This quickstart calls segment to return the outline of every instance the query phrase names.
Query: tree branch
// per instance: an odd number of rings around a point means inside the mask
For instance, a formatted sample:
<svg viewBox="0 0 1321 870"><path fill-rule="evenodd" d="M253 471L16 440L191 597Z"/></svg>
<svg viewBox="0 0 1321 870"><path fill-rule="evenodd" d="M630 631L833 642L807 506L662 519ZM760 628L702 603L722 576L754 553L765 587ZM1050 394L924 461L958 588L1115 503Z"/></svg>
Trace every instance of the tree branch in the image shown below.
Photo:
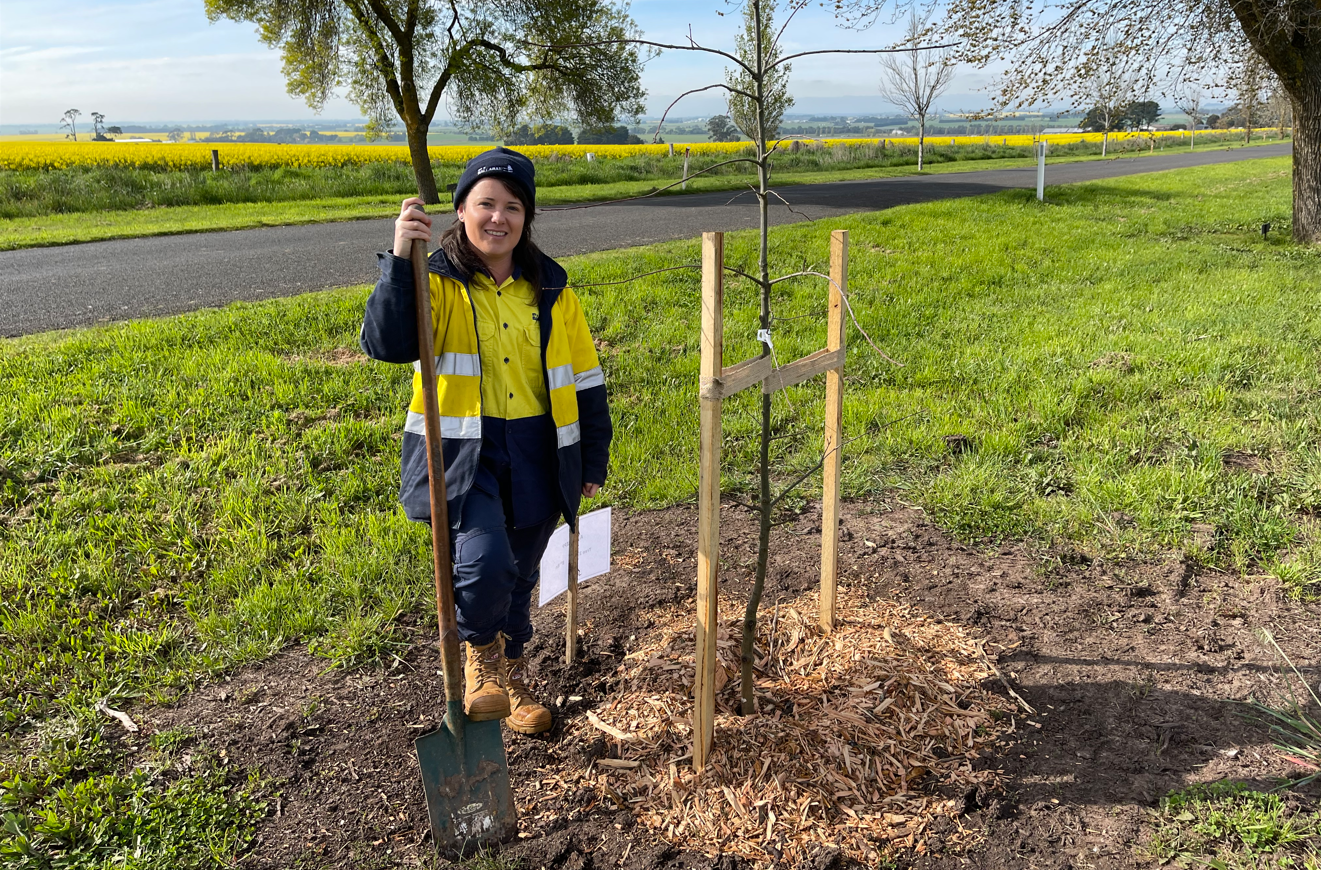
<svg viewBox="0 0 1321 870"><path fill-rule="evenodd" d="M680 185L691 179L723 166L738 163L752 163L756 165L757 161L747 158L736 158L715 164L711 166L693 173L686 178L645 194L613 200L597 202L571 206L549 207L540 209L541 212L550 212L585 209L649 198Z"/></svg>
<svg viewBox="0 0 1321 870"><path fill-rule="evenodd" d="M702 52L721 56L733 62L752 75L755 71L738 57L730 53L702 46L694 41L690 37L691 45L683 45L662 43L633 38L594 41L590 42L557 44L527 43L529 45L554 51L558 51L570 48L589 48L610 45L627 44L644 45L661 49Z"/></svg>
<svg viewBox="0 0 1321 870"><path fill-rule="evenodd" d="M653 136L653 144L655 144L665 121L669 111L681 100L685 97L692 94L716 88L723 88L732 92L751 99L752 95L726 84L718 83L699 88L693 89L680 94L666 109L662 116Z"/></svg>
<svg viewBox="0 0 1321 870"><path fill-rule="evenodd" d="M824 278L828 281L840 292L842 301L854 325L877 353L885 360L899 367L904 367L904 364L893 359L882 350L869 335L859 322L851 306L848 293L827 274L811 270L805 270L780 277L769 282L771 285L797 277L812 276Z"/></svg>

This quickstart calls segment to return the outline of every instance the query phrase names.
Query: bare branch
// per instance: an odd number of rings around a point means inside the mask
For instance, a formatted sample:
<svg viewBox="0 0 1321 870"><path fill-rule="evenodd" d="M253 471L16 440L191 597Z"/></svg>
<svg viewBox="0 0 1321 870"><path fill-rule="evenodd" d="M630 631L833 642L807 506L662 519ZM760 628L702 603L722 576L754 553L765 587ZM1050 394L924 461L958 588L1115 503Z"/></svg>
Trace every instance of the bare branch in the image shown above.
<svg viewBox="0 0 1321 870"><path fill-rule="evenodd" d="M904 364L893 359L881 349L860 324L851 306L848 293L827 274L811 270L805 270L780 277L771 281L772 285L795 277L814 276L826 279L840 292L843 303L854 325L880 357L899 367L904 367Z"/></svg>
<svg viewBox="0 0 1321 870"><path fill-rule="evenodd" d="M693 173L686 178L645 194L613 200L571 206L549 207L540 209L541 212L550 212L585 209L649 198L680 185L693 178L711 171L722 166L738 163L752 163L756 165L757 161L747 158L736 158L715 164L711 166Z"/></svg>
<svg viewBox="0 0 1321 870"><path fill-rule="evenodd" d="M798 215L810 222L815 220L808 215L794 208L783 196L773 189L768 189L767 193L774 196L779 199L792 214Z"/></svg>
<svg viewBox="0 0 1321 870"><path fill-rule="evenodd" d="M794 59L802 57L829 54L889 54L919 50L931 50L953 48L958 47L959 43L946 43L927 46L897 48L877 49L842 49L809 51L791 55L778 59L775 63L768 65L768 69L773 68Z"/></svg>
<svg viewBox="0 0 1321 870"><path fill-rule="evenodd" d="M754 72L747 64L735 55L722 51L702 46L690 38L691 45L670 44L632 38L605 40L577 43L549 44L531 42L525 43L534 47L543 48L555 51L560 51L569 48L588 48L624 44L644 45L656 48L684 51L693 51L714 54L725 58L735 63L744 69L750 74Z"/></svg>
<svg viewBox="0 0 1321 870"><path fill-rule="evenodd" d="M723 83L718 83L687 91L680 95L667 107L660 120L653 136L653 145L659 137L661 130L670 110L680 101L685 97L692 94L716 88L723 88L734 93L750 98L750 94Z"/></svg>
<svg viewBox="0 0 1321 870"><path fill-rule="evenodd" d="M663 268L643 273L618 281L586 283L573 283L573 288L616 286L631 283L646 277L674 271L701 269L701 264L692 264Z"/></svg>

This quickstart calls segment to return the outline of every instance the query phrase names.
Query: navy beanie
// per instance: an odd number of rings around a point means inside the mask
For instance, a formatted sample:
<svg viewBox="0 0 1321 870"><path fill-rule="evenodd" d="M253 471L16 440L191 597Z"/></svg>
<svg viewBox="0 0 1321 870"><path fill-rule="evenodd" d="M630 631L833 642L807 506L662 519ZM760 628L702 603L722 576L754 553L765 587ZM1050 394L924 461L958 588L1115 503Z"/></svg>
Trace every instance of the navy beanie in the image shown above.
<svg viewBox="0 0 1321 870"><path fill-rule="evenodd" d="M501 146L484 152L468 161L456 185L453 195L453 201L456 207L480 180L489 177L516 184L529 196L529 209L535 209L536 190L534 165L530 159L519 153Z"/></svg>

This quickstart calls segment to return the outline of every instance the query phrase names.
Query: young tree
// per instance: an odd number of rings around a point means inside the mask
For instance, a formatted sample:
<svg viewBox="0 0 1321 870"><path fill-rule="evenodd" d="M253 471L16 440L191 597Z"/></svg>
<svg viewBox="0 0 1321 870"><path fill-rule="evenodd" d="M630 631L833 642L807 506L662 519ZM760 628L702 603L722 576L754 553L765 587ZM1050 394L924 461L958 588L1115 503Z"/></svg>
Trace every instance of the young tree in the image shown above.
<svg viewBox="0 0 1321 870"><path fill-rule="evenodd" d="M739 140L739 132L727 115L715 115L708 119L707 128L710 140L714 142L731 142Z"/></svg>
<svg viewBox="0 0 1321 870"><path fill-rule="evenodd" d="M77 142L76 120L82 114L79 110L71 108L65 111L62 117L61 126L69 131L66 135L67 138Z"/></svg>
<svg viewBox="0 0 1321 870"><path fill-rule="evenodd" d="M736 55L746 63L755 56L759 44L765 53L766 73L761 86L764 97L764 135L771 140L777 139L784 115L795 102L787 90L791 64L779 64L780 50L773 23L773 2L758 6L747 2L743 9L744 32L736 39ZM752 74L741 68L727 69L725 75L726 83L733 89L728 96L729 114L734 126L748 138L755 140L758 133L757 111L752 99L736 92L752 93L755 89Z"/></svg>
<svg viewBox="0 0 1321 870"><path fill-rule="evenodd" d="M1280 138L1284 138L1286 134L1286 128L1292 125L1292 103L1287 93L1276 82L1271 90L1267 105L1268 112L1278 126L1278 134Z"/></svg>
<svg viewBox="0 0 1321 870"><path fill-rule="evenodd" d="M1101 157L1107 154L1109 133L1125 128L1127 121L1125 110L1133 100L1136 89L1134 77L1126 67L1124 55L1117 45L1112 45L1112 50L1096 58L1093 67L1088 70L1075 89L1074 93L1084 98L1093 107L1083 121L1086 128L1103 134Z"/></svg>
<svg viewBox="0 0 1321 870"><path fill-rule="evenodd" d="M883 97L918 122L918 171L923 169L926 120L935 102L949 87L954 73L953 48L921 48L922 41L930 29L925 21L919 20L915 11L911 11L903 39L900 44L910 47L900 52L880 55L882 73L879 90Z"/></svg>
<svg viewBox="0 0 1321 870"><path fill-rule="evenodd" d="M1174 97L1175 105L1190 118L1190 151L1195 147L1195 132L1200 121L1199 119L1204 119L1200 109L1203 96L1202 88L1194 83L1184 83L1182 87L1176 91Z"/></svg>
<svg viewBox="0 0 1321 870"><path fill-rule="evenodd" d="M425 138L443 95L460 121L509 129L523 114L546 120L573 115L586 126L612 125L620 114L635 116L643 110L639 51L631 40L637 30L625 7L610 0L454 0L302 0L204 0L208 18L256 22L262 42L282 52L288 90L319 111L336 87L345 86L348 96L375 124L374 130L388 129L387 120L397 116L403 123L420 197L430 204L440 201ZM595 43L595 47L552 51L535 43Z"/></svg>
<svg viewBox="0 0 1321 870"><path fill-rule="evenodd" d="M1241 122L1245 131L1245 144L1250 143L1254 127L1262 122L1269 93L1272 89L1273 77L1265 62L1253 51L1247 50L1230 69L1229 83L1238 97L1237 104Z"/></svg>

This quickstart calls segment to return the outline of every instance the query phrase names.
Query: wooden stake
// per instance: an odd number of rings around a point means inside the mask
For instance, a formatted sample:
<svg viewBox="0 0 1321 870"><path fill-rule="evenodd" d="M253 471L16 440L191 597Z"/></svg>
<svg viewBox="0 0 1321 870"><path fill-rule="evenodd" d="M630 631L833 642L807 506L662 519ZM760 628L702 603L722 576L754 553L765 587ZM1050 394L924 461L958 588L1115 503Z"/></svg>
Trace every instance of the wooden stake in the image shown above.
<svg viewBox="0 0 1321 870"><path fill-rule="evenodd" d="M820 625L827 633L834 629L837 592L841 457L842 447L842 394L845 342L845 324L842 294L847 292L848 250L848 231L836 230L831 237L830 278L827 335L827 351L840 351L840 365L826 373L826 384L822 514L822 551L820 613Z"/></svg>
<svg viewBox="0 0 1321 870"><path fill-rule="evenodd" d="M570 531L568 565L568 585L566 603L566 639L565 664L572 664L576 656L577 638L578 582L578 564L579 534L576 522L574 529ZM577 522L581 522L580 517Z"/></svg>
<svg viewBox="0 0 1321 870"><path fill-rule="evenodd" d="M693 766L699 772L705 767L714 740L715 674L717 655L721 422L722 401L718 394L700 397L700 440L697 617ZM702 318L700 374L705 384L720 378L723 370L723 233L703 233L702 260Z"/></svg>

